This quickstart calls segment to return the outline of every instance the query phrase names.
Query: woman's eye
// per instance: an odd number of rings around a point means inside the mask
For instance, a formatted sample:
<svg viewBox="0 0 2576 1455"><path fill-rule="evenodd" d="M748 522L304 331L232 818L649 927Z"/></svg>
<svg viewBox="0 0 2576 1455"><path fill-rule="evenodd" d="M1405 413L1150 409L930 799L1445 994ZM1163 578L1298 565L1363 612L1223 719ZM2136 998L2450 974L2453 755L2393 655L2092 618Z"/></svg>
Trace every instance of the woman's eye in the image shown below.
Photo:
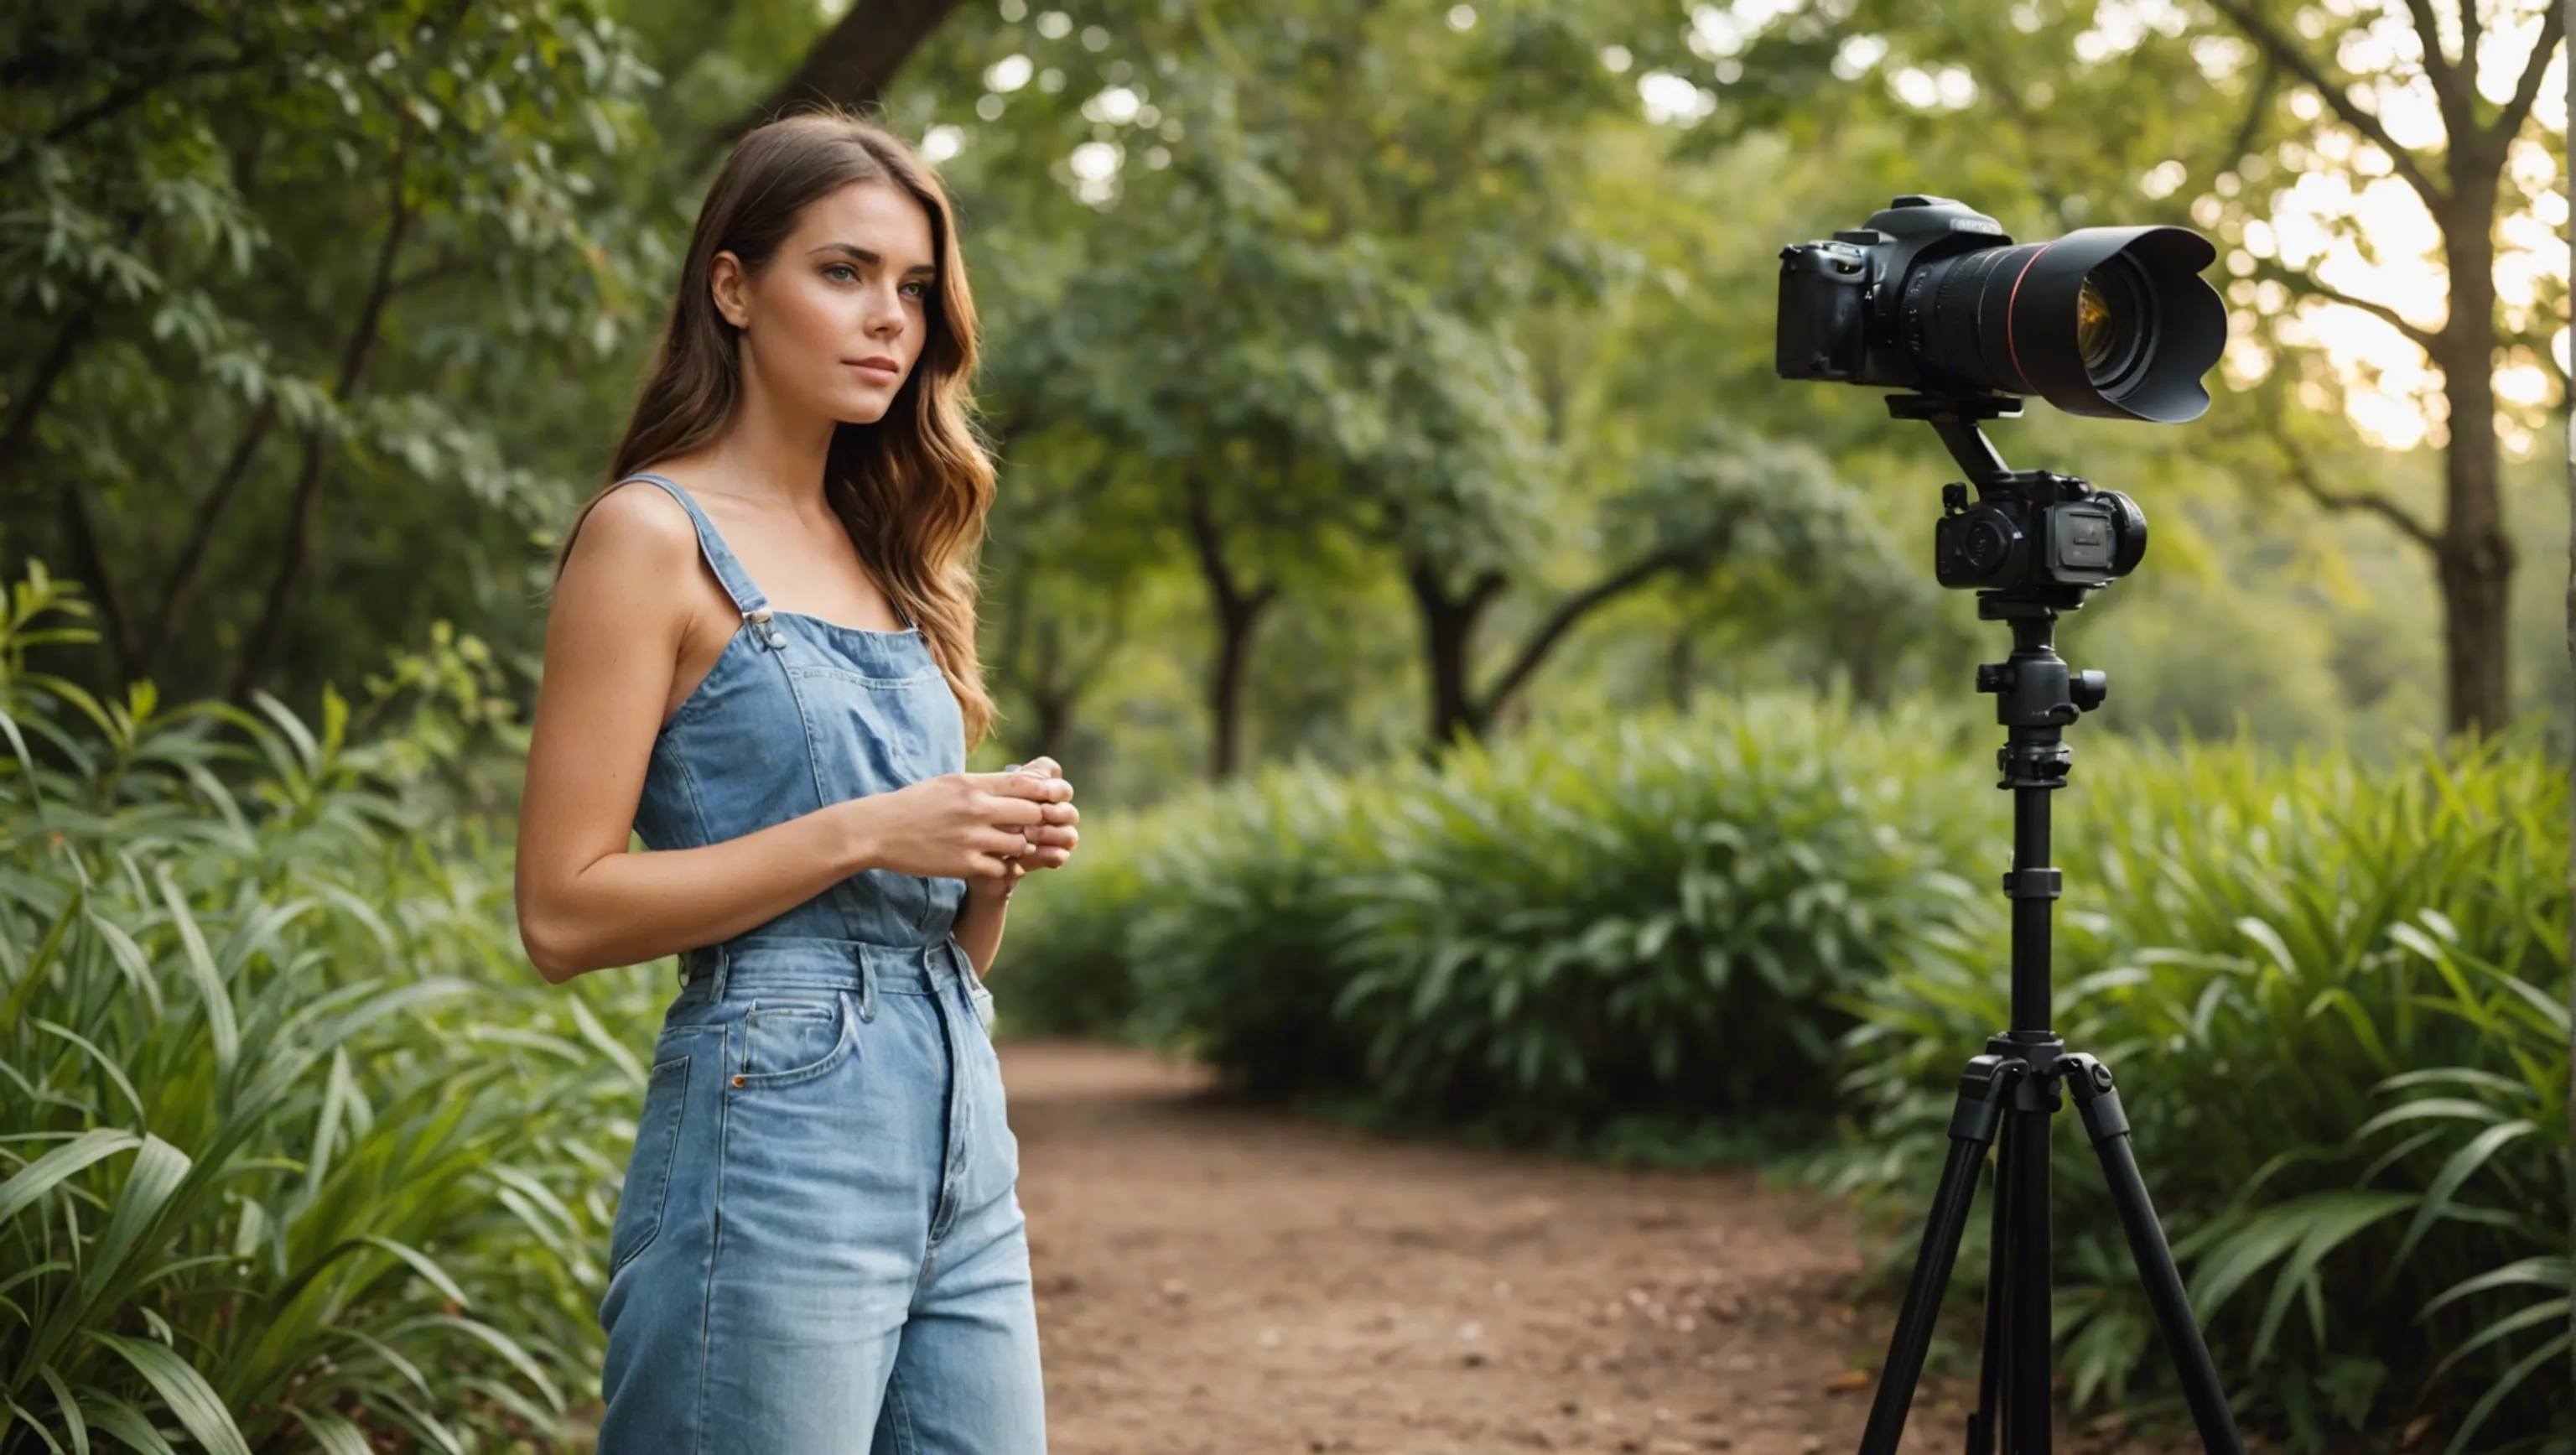
<svg viewBox="0 0 2576 1455"><path fill-rule="evenodd" d="M902 286L908 296L918 298L927 298L930 286L925 282L915 280L906 282Z"/></svg>
<svg viewBox="0 0 2576 1455"><path fill-rule="evenodd" d="M826 265L824 274L836 281L854 281L857 276L855 268L845 263Z"/></svg>

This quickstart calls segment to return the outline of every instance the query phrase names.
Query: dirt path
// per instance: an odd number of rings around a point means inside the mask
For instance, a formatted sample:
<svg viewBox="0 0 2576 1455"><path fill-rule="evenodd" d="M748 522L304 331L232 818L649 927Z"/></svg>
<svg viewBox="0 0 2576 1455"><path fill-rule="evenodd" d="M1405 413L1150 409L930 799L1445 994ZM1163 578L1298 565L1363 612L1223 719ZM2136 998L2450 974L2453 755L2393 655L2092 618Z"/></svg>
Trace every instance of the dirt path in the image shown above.
<svg viewBox="0 0 2576 1455"><path fill-rule="evenodd" d="M1757 1188L1750 1173L1679 1174L1579 1166L1535 1157L1386 1139L1196 1098L1197 1077L1136 1053L1072 1044L1013 1044L1003 1051L1036 1273L1052 1435L1058 1455L1248 1455L1282 1451L1422 1455L1539 1449L1787 1455L1856 1448L1870 1393L1850 1371L1883 1350L1888 1308L1861 1317L1838 1299L1860 1263L1845 1222L1829 1208ZM1903 1450L1953 1452L1962 1444L1958 1388L1942 1383L1919 1394Z"/></svg>

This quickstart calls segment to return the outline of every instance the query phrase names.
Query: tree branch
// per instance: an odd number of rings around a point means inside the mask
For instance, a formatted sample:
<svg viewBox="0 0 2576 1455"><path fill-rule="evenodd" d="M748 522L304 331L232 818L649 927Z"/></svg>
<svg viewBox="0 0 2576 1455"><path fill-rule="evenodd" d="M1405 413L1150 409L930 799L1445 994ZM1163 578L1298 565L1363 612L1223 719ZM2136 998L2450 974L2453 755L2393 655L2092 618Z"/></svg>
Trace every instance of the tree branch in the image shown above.
<svg viewBox="0 0 2576 1455"><path fill-rule="evenodd" d="M2292 291L2364 311L2389 323L2437 361L2442 356L2439 347L2448 323L2439 329L2427 329L2408 320L2391 305L2347 294L2306 274L2289 268L2272 258L2257 259L2257 274L2281 283Z"/></svg>
<svg viewBox="0 0 2576 1455"><path fill-rule="evenodd" d="M795 72L760 104L715 130L707 139L708 151L719 149L799 103L819 100L859 108L875 107L897 71L919 45L937 30L961 0L857 0L835 25L809 48Z"/></svg>
<svg viewBox="0 0 2576 1455"><path fill-rule="evenodd" d="M221 75L249 70L249 62L237 57L207 59L184 65L167 74L132 80L86 107L58 121L43 134L43 143L57 144L98 123L116 115L165 87L208 76Z"/></svg>
<svg viewBox="0 0 2576 1455"><path fill-rule="evenodd" d="M2394 167L2405 177L2436 216L2442 215L2448 200L2446 190L2435 183L2412 152L2396 143L2378 118L2356 105L2341 87L2335 85L2301 49L2256 12L2246 0L2210 0L2214 8L2227 17L2263 51L2310 86L2339 117L2389 154Z"/></svg>
<svg viewBox="0 0 2576 1455"><path fill-rule="evenodd" d="M2500 161L2504 150L2517 135L2531 112L2546 70L2565 32L2566 15L2564 4L2552 3L2547 8L2540 33L2511 99L2500 113L2496 124L2487 134ZM2461 0L2465 8L2473 6L2475 0Z"/></svg>
<svg viewBox="0 0 2576 1455"><path fill-rule="evenodd" d="M1496 680L1472 714L1478 722L1492 721L1573 627L1588 614L1682 564L1680 557L1667 550L1647 555L1562 600L1525 641L1509 667Z"/></svg>
<svg viewBox="0 0 2576 1455"><path fill-rule="evenodd" d="M2439 552L2443 543L2442 535L2426 525L2393 498L2374 490L2336 491L2324 485L2317 477L2315 466L2304 450L2289 439L2276 423L2270 431L2293 482L2317 504L2334 511L2360 510L2379 515L2428 551Z"/></svg>
<svg viewBox="0 0 2576 1455"><path fill-rule="evenodd" d="M2256 81L2245 117L2234 136L2230 149L2221 160L2221 170L2235 171L2243 158L2252 151L2280 80L2280 66L2270 55L2264 54L2261 72Z"/></svg>
<svg viewBox="0 0 2576 1455"><path fill-rule="evenodd" d="M2464 51L2461 62L2456 67L2442 48L2438 19L2429 0L2406 0L2423 54L2424 71L2434 90L2439 109L2456 134L2473 121L2466 105L2474 90L2475 53ZM2478 0L2458 0L2463 12L2472 11Z"/></svg>

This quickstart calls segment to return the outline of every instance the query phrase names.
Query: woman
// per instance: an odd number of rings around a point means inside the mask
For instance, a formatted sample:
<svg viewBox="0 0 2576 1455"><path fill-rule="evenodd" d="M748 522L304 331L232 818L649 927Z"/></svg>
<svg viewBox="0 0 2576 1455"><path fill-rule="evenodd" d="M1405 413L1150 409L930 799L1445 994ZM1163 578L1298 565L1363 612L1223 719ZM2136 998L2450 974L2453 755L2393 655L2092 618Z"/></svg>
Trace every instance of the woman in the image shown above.
<svg viewBox="0 0 2576 1455"><path fill-rule="evenodd" d="M975 655L973 551L993 493L992 468L966 423L976 324L948 205L934 177L895 136L851 116L817 113L762 126L737 145L702 206L663 346L602 491L584 507L559 554L519 837L517 894L524 945L549 982L680 952L682 984L661 1029L609 1247L602 1455L818 1455L863 1451L1033 1455L1044 1450L1043 1404L1023 1216L981 974L998 948L1008 896L1027 869L1061 867L1079 839L1071 788L1049 760L1002 775L960 771L993 718Z"/></svg>

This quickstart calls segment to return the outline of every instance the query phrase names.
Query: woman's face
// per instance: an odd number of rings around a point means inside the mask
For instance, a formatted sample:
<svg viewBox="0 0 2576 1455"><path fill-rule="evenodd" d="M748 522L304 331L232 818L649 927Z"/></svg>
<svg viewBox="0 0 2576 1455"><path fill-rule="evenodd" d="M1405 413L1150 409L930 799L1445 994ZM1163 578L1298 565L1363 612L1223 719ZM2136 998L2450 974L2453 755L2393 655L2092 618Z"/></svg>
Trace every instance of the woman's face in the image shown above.
<svg viewBox="0 0 2576 1455"><path fill-rule="evenodd" d="M711 288L718 310L738 328L746 389L761 392L781 412L850 423L870 423L881 419L924 349L936 274L929 214L911 194L888 180L864 180L845 185L810 204L776 254L758 275L746 274L734 252L719 252L711 270Z"/></svg>

